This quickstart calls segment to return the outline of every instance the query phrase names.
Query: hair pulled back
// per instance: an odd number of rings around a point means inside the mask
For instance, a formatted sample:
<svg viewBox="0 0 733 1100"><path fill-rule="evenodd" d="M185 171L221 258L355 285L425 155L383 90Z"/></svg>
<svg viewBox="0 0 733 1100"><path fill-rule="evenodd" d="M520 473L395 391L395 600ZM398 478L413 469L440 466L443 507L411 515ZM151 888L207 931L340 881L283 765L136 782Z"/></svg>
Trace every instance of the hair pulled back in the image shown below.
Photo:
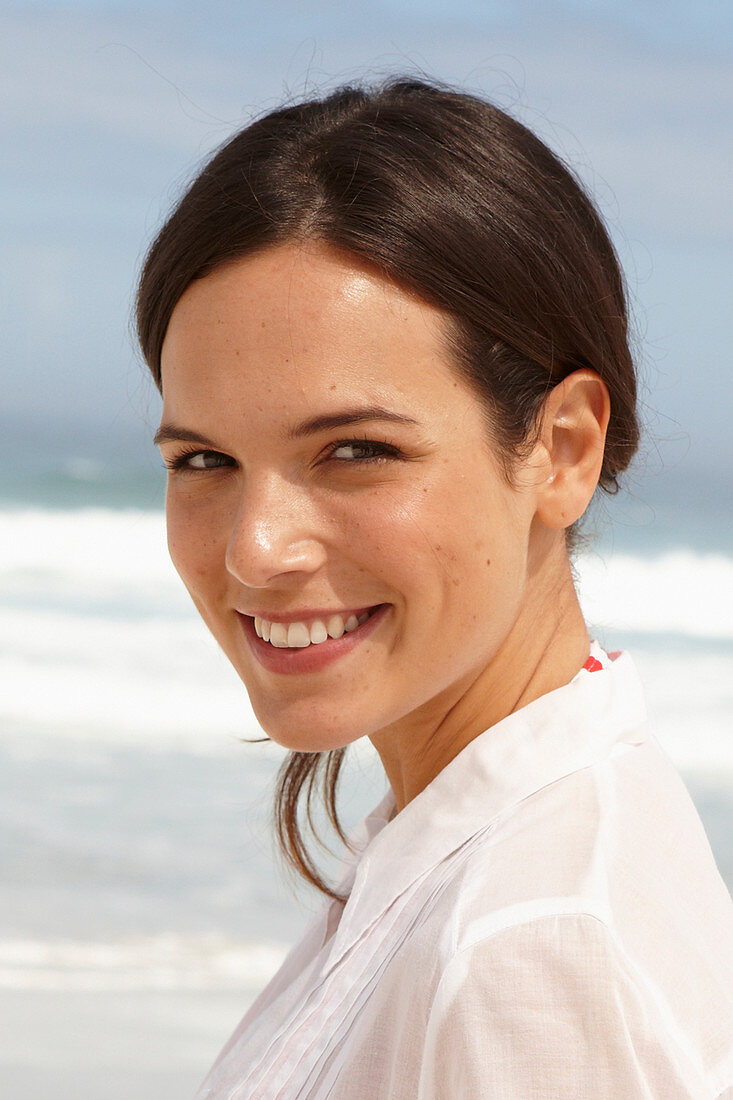
<svg viewBox="0 0 733 1100"><path fill-rule="evenodd" d="M188 285L222 265L279 243L315 240L355 256L448 314L454 361L484 403L494 445L510 479L513 461L530 442L543 400L552 387L579 367L595 370L609 388L611 413L599 486L613 493L637 448L636 378L629 348L625 286L615 252L600 217L572 174L534 134L499 108L476 97L415 79L395 79L375 87L345 87L326 96L271 112L232 137L206 165L175 208L150 249L142 271L137 298L137 325L142 351L161 391L161 350L172 312ZM311 883L331 894L316 867L300 830L298 800L305 793L307 823L312 827L312 796L321 778L329 818L341 837L334 796L345 749L329 753L290 753L280 773L276 802L276 825L284 855Z"/></svg>

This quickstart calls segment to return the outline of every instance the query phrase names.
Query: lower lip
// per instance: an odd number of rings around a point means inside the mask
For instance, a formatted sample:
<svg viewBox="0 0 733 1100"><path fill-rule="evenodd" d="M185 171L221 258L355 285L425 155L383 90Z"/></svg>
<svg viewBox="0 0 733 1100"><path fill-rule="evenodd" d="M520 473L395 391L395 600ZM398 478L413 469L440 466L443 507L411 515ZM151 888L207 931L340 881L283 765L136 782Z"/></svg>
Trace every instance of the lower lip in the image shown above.
<svg viewBox="0 0 733 1100"><path fill-rule="evenodd" d="M363 624L337 639L329 638L322 643L309 645L301 648L277 648L260 638L255 632L253 619L249 616L239 615L245 635L254 654L262 666L271 672L289 674L301 674L320 671L352 651L371 635L389 610L389 605L385 604L378 607Z"/></svg>

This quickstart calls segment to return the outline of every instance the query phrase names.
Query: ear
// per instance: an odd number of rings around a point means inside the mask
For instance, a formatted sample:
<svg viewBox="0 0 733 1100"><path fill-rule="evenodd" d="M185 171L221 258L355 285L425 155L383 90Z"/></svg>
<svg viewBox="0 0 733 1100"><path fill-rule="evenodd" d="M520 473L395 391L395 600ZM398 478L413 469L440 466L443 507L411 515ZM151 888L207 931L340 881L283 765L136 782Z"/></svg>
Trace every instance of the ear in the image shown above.
<svg viewBox="0 0 733 1100"><path fill-rule="evenodd" d="M610 414L610 398L606 385L597 373L588 369L580 369L570 374L548 394L541 413L538 446L542 452L540 467L543 471L543 479L537 487L537 517L550 529L566 528L576 521L586 509L596 488L602 467L605 441Z"/></svg>

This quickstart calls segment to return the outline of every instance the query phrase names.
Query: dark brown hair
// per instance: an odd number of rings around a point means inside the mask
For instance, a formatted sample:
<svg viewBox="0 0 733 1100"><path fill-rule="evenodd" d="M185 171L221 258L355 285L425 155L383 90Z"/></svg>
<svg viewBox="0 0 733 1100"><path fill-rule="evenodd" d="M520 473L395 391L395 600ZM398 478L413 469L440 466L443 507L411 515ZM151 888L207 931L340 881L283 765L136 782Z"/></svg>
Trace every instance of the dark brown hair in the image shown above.
<svg viewBox="0 0 733 1100"><path fill-rule="evenodd" d="M452 319L450 338L456 366L471 382L485 406L494 442L509 479L513 462L531 440L538 413L549 390L576 368L593 368L611 393L611 414L599 485L615 493L619 473L626 469L639 444L635 373L628 344L626 296L618 260L600 217L570 171L534 134L500 109L476 97L415 79L395 79L374 88L345 87L327 96L271 112L232 137L207 164L181 199L150 249L141 275L137 303L138 333L144 356L161 390L160 353L172 311L187 286L219 266L277 243L315 240L354 255L442 310ZM345 749L330 754L291 752L280 773L276 799L276 827L285 858L316 887L332 893L315 866L301 831L297 802L305 792L307 822L313 830L312 797L321 779L329 819L343 839L335 807L336 787ZM575 527L569 533L569 550L578 539Z"/></svg>

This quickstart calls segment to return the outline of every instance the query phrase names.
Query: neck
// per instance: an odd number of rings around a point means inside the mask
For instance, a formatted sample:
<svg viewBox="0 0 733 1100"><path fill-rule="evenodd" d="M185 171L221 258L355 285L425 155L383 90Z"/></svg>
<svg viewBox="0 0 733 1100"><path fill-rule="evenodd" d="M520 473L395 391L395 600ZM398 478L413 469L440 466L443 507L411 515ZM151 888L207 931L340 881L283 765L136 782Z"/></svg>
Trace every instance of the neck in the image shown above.
<svg viewBox="0 0 733 1100"><path fill-rule="evenodd" d="M590 641L574 586L568 558L563 546L560 552L550 556L528 587L527 597L512 628L491 661L468 680L456 685L405 719L372 737L393 791L398 811L419 794L465 746L499 721L543 695L570 682L588 658Z"/></svg>

